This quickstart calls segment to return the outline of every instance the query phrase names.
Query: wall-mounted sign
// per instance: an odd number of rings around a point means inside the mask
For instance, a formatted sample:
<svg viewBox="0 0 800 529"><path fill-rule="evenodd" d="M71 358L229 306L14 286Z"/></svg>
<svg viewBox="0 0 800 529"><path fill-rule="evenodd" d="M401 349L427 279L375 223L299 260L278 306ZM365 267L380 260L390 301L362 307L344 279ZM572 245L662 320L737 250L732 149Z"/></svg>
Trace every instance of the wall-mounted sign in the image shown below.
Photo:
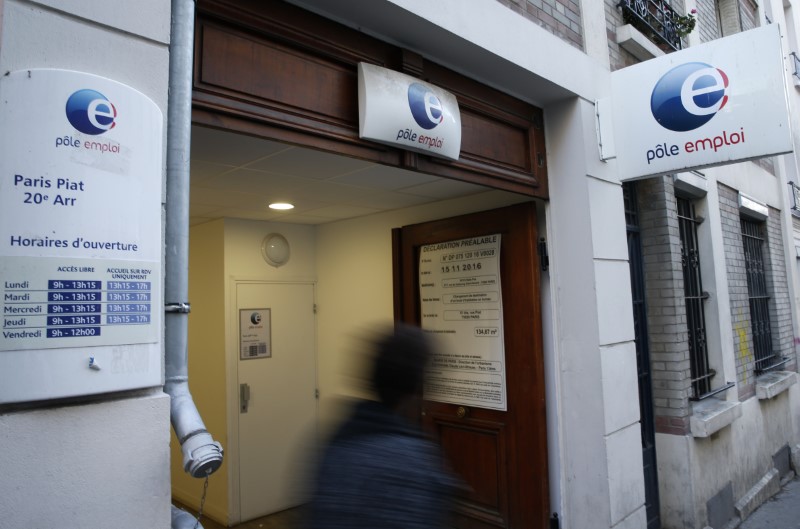
<svg viewBox="0 0 800 529"><path fill-rule="evenodd" d="M28 400L157 385L161 382L160 340L163 307L161 252L162 113L153 101L134 89L111 80L79 72L59 70L28 70L13 72L0 78L0 276L2 280L2 332L0 336L0 402Z"/></svg>
<svg viewBox="0 0 800 529"><path fill-rule="evenodd" d="M784 65L778 25L768 26L744 32L643 62L612 73L612 104L611 113L617 162L622 180L683 171L790 152L792 148Z"/></svg>
<svg viewBox="0 0 800 529"><path fill-rule="evenodd" d="M419 265L419 282L421 306L421 328L439 337L442 348L436 352L425 381L424 396L426 400L502 410L507 408L505 375L503 315L499 261L501 235L490 235L421 246Z"/></svg>
<svg viewBox="0 0 800 529"><path fill-rule="evenodd" d="M454 95L442 89L407 75L366 63L359 63L358 69L359 121L361 138L383 143L426 154L455 160L459 158L461 139L461 119L457 101Z"/></svg>
<svg viewBox="0 0 800 529"><path fill-rule="evenodd" d="M271 339L271 309L267 308L259 309L239 309L240 321L240 359L244 360L260 358L269 358L272 356Z"/></svg>

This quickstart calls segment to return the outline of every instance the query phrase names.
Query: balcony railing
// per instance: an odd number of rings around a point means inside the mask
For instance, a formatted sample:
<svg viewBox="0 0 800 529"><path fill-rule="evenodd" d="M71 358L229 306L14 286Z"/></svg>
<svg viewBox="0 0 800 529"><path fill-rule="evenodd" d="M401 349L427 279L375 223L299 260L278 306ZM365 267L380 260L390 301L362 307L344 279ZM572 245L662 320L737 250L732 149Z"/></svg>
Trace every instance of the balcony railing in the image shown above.
<svg viewBox="0 0 800 529"><path fill-rule="evenodd" d="M630 24L656 43L676 51L682 48L681 38L674 23L679 14L664 0L620 0L616 7L621 9L625 23Z"/></svg>

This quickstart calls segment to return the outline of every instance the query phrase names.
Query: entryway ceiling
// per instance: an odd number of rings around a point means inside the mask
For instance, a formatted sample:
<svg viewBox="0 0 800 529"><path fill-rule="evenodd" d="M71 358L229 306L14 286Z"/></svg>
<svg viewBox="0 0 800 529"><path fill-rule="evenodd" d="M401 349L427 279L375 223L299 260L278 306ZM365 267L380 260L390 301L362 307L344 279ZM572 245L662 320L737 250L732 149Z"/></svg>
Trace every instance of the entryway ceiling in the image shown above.
<svg viewBox="0 0 800 529"><path fill-rule="evenodd" d="M319 224L484 192L486 187L450 180L319 151L202 127L194 126L192 130L191 169L190 224L194 225L224 217L306 224ZM273 202L290 202L296 207L289 211L272 211L267 206Z"/></svg>

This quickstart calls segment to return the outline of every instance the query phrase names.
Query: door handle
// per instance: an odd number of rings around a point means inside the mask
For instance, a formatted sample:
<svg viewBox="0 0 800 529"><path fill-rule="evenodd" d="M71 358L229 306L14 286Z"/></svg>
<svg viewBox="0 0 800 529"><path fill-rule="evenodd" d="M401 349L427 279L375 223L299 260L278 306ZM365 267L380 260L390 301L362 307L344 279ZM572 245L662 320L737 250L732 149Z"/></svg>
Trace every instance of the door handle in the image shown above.
<svg viewBox="0 0 800 529"><path fill-rule="evenodd" d="M250 397L250 389L249 385L245 383L240 383L240 413L247 413Z"/></svg>

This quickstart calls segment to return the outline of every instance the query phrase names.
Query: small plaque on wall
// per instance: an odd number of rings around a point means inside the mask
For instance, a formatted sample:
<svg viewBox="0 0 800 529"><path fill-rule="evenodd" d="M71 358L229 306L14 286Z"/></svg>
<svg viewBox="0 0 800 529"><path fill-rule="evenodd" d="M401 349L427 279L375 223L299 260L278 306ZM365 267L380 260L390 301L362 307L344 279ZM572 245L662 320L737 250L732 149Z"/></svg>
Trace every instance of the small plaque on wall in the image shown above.
<svg viewBox="0 0 800 529"><path fill-rule="evenodd" d="M272 356L271 345L271 309L267 308L260 309L240 309L240 359L243 360L261 358L269 358Z"/></svg>

